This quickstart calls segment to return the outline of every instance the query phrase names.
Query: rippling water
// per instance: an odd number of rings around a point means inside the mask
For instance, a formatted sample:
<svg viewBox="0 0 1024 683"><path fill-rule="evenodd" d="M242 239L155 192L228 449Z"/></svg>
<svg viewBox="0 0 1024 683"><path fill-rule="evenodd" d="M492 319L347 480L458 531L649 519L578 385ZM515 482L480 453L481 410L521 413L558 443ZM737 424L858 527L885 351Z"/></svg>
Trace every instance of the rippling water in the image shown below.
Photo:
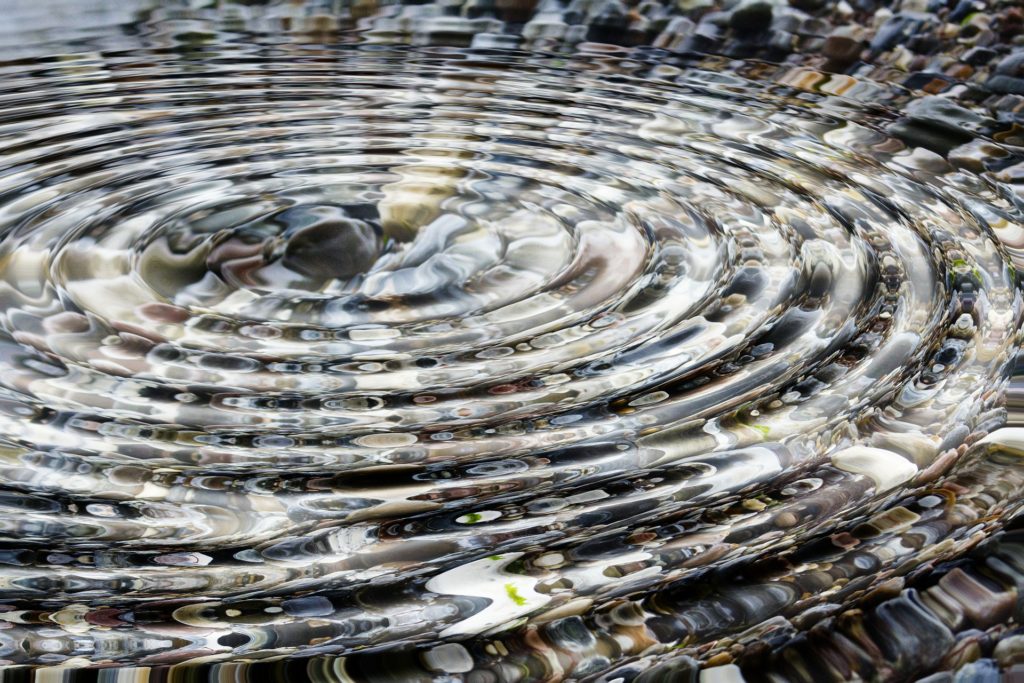
<svg viewBox="0 0 1024 683"><path fill-rule="evenodd" d="M799 680L829 680L791 662L818 624L840 632L844 608L866 609L875 634L899 630L887 647L923 647L926 619L897 617L901 599L919 611L962 602L960 617L983 629L1009 618L995 585L973 577L969 562L909 595L915 573L964 555L1011 518L1024 492L1021 432L1004 429L1003 393L1020 340L1022 301L1013 264L1024 250L1021 197L969 155L914 148L890 133L899 113L882 103L899 96L886 86L777 67L586 43L562 53L374 41L298 42L268 33L203 34L170 18L156 38L110 37L46 57L10 52L0 72L0 530L0 657L9 665L156 665L180 662L251 662L283 655L325 655L300 665L328 680L687 680L702 665L711 681L757 680L786 658ZM933 665L895 662L895 676Z"/></svg>

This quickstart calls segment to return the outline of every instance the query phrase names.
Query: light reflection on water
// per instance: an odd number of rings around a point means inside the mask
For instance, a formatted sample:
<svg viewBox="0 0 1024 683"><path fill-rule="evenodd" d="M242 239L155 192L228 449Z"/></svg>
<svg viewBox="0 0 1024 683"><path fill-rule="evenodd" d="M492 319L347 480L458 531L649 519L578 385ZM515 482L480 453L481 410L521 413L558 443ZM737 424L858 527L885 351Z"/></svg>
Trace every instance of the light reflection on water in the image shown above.
<svg viewBox="0 0 1024 683"><path fill-rule="evenodd" d="M214 33L170 10L115 33L107 27L126 7L113 3L80 24L83 44L40 57L61 27L3 35L0 106L0 396L2 553L0 657L12 664L145 664L302 654L359 654L322 665L358 680L552 680L650 668L657 677L731 651L721 638L769 633L781 648L828 614L882 589L917 566L958 556L1001 526L1021 497L1020 433L1007 429L976 443L1004 420L1001 395L1018 346L1022 304L1010 258L1024 245L1019 197L994 173L977 173L969 158L911 147L887 133L898 115L874 102L901 97L882 86L839 79L809 90L800 71L588 44L562 54L434 45L393 45L394 18L361 24L372 43L339 44L236 29ZM893 628L880 607L875 629Z"/></svg>

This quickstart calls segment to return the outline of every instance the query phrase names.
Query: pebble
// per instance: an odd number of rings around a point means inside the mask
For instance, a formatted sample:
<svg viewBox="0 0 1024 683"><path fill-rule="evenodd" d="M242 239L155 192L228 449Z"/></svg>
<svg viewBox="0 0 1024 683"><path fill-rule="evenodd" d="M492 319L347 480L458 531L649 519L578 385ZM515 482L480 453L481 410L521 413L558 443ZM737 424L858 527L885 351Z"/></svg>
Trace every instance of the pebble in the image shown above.
<svg viewBox="0 0 1024 683"><path fill-rule="evenodd" d="M1010 76L1002 74L997 74L988 79L985 84L988 89L996 93L1016 95L1020 95L1024 96L1024 78Z"/></svg>
<svg viewBox="0 0 1024 683"><path fill-rule="evenodd" d="M773 11L771 5L763 2L755 2L735 10L729 20L729 26L739 34L751 34L760 33L767 30L772 20Z"/></svg>
<svg viewBox="0 0 1024 683"><path fill-rule="evenodd" d="M858 60L864 46L862 42L846 35L837 30L827 37L821 49L822 54L829 60L824 68L829 71L843 71Z"/></svg>
<svg viewBox="0 0 1024 683"><path fill-rule="evenodd" d="M982 66L988 63L997 56L996 51L985 47L973 47L961 56L961 61L972 66Z"/></svg>
<svg viewBox="0 0 1024 683"><path fill-rule="evenodd" d="M1024 76L1024 51L1017 51L1005 57L999 61L995 68L995 73L998 74L1013 77L1017 77Z"/></svg>
<svg viewBox="0 0 1024 683"><path fill-rule="evenodd" d="M871 49L876 53L890 50L900 43L905 42L911 37L923 30L928 17L917 14L909 14L901 12L892 16L881 27L870 44Z"/></svg>

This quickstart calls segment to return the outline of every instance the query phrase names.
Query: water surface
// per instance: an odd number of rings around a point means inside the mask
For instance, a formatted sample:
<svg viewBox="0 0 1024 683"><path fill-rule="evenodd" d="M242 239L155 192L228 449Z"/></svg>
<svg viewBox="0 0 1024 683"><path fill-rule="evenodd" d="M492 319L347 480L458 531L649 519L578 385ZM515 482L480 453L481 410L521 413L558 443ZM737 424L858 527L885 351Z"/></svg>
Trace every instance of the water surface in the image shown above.
<svg viewBox="0 0 1024 683"><path fill-rule="evenodd" d="M248 662L287 655L326 655L320 676L337 680L624 680L699 664L731 677L739 634L774 632L780 649L819 621L920 567L960 556L1012 516L1024 488L1018 431L1001 430L1003 390L1020 341L1022 302L1013 262L1024 243L1020 196L967 152L918 148L892 134L899 93L885 86L768 65L586 43L559 53L506 49L489 39L416 41L425 30L379 19L357 39L238 30L211 33L170 11L123 33L89 29L61 50L6 37L0 100L0 585L0 656L8 665L151 666L181 662Z"/></svg>

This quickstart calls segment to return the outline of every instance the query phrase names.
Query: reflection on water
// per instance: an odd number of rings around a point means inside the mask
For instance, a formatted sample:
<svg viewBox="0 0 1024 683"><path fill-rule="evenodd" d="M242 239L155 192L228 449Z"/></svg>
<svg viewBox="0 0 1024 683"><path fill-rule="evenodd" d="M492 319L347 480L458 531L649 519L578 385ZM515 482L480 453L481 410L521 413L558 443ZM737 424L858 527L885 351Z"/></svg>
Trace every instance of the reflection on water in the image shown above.
<svg viewBox="0 0 1024 683"><path fill-rule="evenodd" d="M83 26L82 41L56 56L5 33L0 100L0 523L1 658L10 664L75 666L250 662L296 653L323 657L268 664L261 676L342 680L696 680L740 680L834 680L869 670L897 678L969 661L949 658L1010 618L1022 566L1013 534L985 542L1015 511L1024 488L1022 433L1003 429L1002 393L1018 346L1022 304L1012 260L1024 246L1020 197L966 153L943 155L899 141L885 87L770 67L587 44L562 54L444 45L387 45L398 18L367 23L369 40L328 43L257 32L205 33L171 11L120 33Z"/></svg>

